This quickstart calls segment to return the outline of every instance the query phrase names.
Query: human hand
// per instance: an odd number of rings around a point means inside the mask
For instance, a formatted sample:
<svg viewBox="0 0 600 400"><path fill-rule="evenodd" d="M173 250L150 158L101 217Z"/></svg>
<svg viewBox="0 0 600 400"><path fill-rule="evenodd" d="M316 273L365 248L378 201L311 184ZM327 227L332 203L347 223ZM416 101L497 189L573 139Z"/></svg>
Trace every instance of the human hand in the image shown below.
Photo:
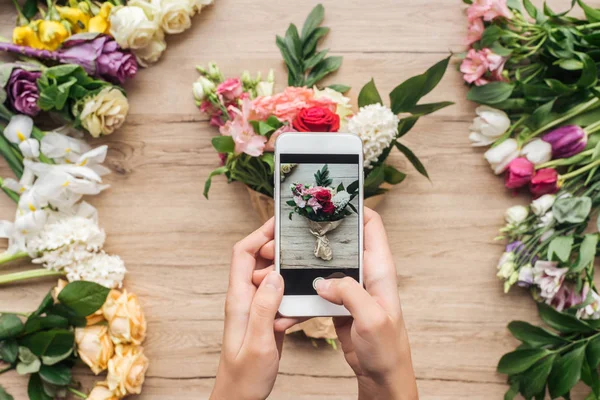
<svg viewBox="0 0 600 400"><path fill-rule="evenodd" d="M272 262L274 227L274 222L272 218L260 228L235 245L233 251L228 290L225 307L225 321L222 350L216 381L210 399L215 400L254 400L267 398L273 387L277 375L285 330L296 322L287 318L275 318L282 299L284 285L282 277L269 266ZM268 272L262 274L260 282L253 284L253 276L255 270Z"/></svg>
<svg viewBox="0 0 600 400"><path fill-rule="evenodd" d="M366 290L356 280L349 278L320 280L317 284L317 293L326 300L346 307L353 317L337 317L333 318L336 331L347 361L356 374L359 386L359 399L396 399L409 400L418 399L416 381L412 365L409 342L402 315L397 287L396 270L381 217L372 210L364 207L364 249L363 274Z"/></svg>

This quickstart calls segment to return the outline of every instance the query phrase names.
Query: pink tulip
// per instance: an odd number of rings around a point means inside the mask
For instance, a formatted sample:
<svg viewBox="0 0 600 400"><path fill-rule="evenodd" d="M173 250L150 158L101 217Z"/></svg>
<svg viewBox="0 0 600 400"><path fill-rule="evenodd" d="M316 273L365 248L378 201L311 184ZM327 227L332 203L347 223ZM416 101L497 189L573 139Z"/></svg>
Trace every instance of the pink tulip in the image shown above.
<svg viewBox="0 0 600 400"><path fill-rule="evenodd" d="M514 16L506 4L506 0L474 0L471 6L468 8L467 13L469 21L473 21L478 18L482 18L486 21L491 21L500 17L510 19Z"/></svg>
<svg viewBox="0 0 600 400"><path fill-rule="evenodd" d="M508 167L505 177L505 184L506 188L511 189L516 189L529 184L534 174L535 168L533 163L523 157L519 157L511 161Z"/></svg>
<svg viewBox="0 0 600 400"><path fill-rule="evenodd" d="M483 21L480 17L470 22L466 39L466 46L470 46L474 43L480 40L485 29Z"/></svg>

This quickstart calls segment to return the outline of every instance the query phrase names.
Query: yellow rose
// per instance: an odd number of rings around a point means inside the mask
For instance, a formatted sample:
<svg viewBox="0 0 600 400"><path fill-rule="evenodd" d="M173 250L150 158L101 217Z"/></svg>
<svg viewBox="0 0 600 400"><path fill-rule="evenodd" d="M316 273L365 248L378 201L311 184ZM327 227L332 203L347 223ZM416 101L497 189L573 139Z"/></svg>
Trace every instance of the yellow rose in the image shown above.
<svg viewBox="0 0 600 400"><path fill-rule="evenodd" d="M88 31L97 33L108 34L110 29L110 25L109 16L113 5L107 2L102 5L98 14L90 19L89 24Z"/></svg>
<svg viewBox="0 0 600 400"><path fill-rule="evenodd" d="M112 290L102 308L103 314L109 325L109 333L112 339L116 344L125 343L133 343L139 345L144 341L146 334L146 320L136 295L130 294L125 290L122 293L116 290Z"/></svg>
<svg viewBox="0 0 600 400"><path fill-rule="evenodd" d="M51 21L44 20L40 21L37 21L37 26L38 30L39 38L43 45L44 49L53 51L57 49L70 35L68 31L64 25L56 21Z"/></svg>
<svg viewBox="0 0 600 400"><path fill-rule="evenodd" d="M114 355L114 346L108 335L108 330L106 326L102 325L96 325L83 328L75 328L75 339L77 346L77 354L82 361L90 367L94 374L98 374L107 368L109 359Z"/></svg>
<svg viewBox="0 0 600 400"><path fill-rule="evenodd" d="M93 389L88 396L86 400L119 400L119 398L112 393L103 383L98 383Z"/></svg>
<svg viewBox="0 0 600 400"><path fill-rule="evenodd" d="M149 361L143 352L143 348L138 346L126 345L118 345L115 351L115 356L109 361L107 379L108 388L119 398L132 394L137 394L141 393L142 387L149 364Z"/></svg>
<svg viewBox="0 0 600 400"><path fill-rule="evenodd" d="M72 7L68 7L56 6L61 19L68 21L72 25L72 29L74 33L86 32L87 31L90 19L90 16L79 8Z"/></svg>
<svg viewBox="0 0 600 400"><path fill-rule="evenodd" d="M111 134L123 124L128 113L129 107L128 100L119 89L112 87L106 87L97 94L88 98L84 101L82 109L79 116L82 126L94 137Z"/></svg>
<svg viewBox="0 0 600 400"><path fill-rule="evenodd" d="M21 26L14 28L13 33L13 43L17 44L17 45L30 47L38 49L43 49L44 47L37 34L30 25L25 26Z"/></svg>
<svg viewBox="0 0 600 400"><path fill-rule="evenodd" d="M68 283L66 280L60 279L59 279L57 283L57 286L53 289L52 294L52 296L55 302L57 302L59 293L60 293Z"/></svg>

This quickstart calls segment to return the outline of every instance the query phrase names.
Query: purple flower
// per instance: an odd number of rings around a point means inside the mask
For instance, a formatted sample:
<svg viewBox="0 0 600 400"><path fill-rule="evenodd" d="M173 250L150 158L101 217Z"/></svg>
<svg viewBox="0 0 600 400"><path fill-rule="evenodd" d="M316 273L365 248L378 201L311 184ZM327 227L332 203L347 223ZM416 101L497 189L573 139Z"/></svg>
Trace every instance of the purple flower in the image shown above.
<svg viewBox="0 0 600 400"><path fill-rule="evenodd" d="M520 241L515 241L510 243L506 246L506 247L505 251L514 253L521 252L524 246L522 242Z"/></svg>
<svg viewBox="0 0 600 400"><path fill-rule="evenodd" d="M31 116L36 116L40 110L37 103L39 96L39 90L37 86L37 79L41 76L41 72L33 71L29 71L19 68L14 68L12 71L6 86L6 90L9 104L16 112Z"/></svg>
<svg viewBox="0 0 600 400"><path fill-rule="evenodd" d="M541 138L552 146L552 155L554 159L565 158L575 155L582 151L587 146L587 134L580 126L574 125L567 125L555 129L546 134Z"/></svg>

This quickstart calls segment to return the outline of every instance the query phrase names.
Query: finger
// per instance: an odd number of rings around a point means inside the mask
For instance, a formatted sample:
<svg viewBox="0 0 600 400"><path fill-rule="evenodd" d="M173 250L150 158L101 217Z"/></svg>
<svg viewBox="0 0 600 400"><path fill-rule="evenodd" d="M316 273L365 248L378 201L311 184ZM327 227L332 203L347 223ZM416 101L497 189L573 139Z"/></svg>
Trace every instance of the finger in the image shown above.
<svg viewBox="0 0 600 400"><path fill-rule="evenodd" d="M382 318L387 318L387 314L381 307L357 281L351 278L348 277L340 279L327 279L317 281L316 285L317 293L323 298L333 303L344 306L350 313L356 323L363 327L368 327L376 322L380 322Z"/></svg>
<svg viewBox="0 0 600 400"><path fill-rule="evenodd" d="M244 341L243 347L249 346L262 348L275 345L274 332L274 323L283 295L283 279L279 273L273 271L266 276L257 290L251 305L247 331Z"/></svg>
<svg viewBox="0 0 600 400"><path fill-rule="evenodd" d="M265 259L268 260L274 260L275 252L275 244L274 239L263 246L261 248L259 252L260 256Z"/></svg>
<svg viewBox="0 0 600 400"><path fill-rule="evenodd" d="M257 287L259 287L264 278L271 272L275 269L274 265L262 269L258 269L253 272L252 281L253 285Z"/></svg>
<svg viewBox="0 0 600 400"><path fill-rule="evenodd" d="M304 318L306 317L298 318L284 317L280 317L276 319L274 324L274 328L276 332L284 332L286 331L293 326L310 319L311 318Z"/></svg>
<svg viewBox="0 0 600 400"><path fill-rule="evenodd" d="M256 263L256 254L262 246L272 240L274 233L274 223L272 218L260 228L235 245L233 252L229 281L229 286L226 299L225 310L224 339L224 346L228 347L231 351L237 352L241 348L247 328L250 310L250 306L256 290L256 288L252 283L252 276Z"/></svg>
<svg viewBox="0 0 600 400"><path fill-rule="evenodd" d="M285 336L285 332L275 332L275 339L277 350L279 355L279 359L281 359L282 353L283 344Z"/></svg>

